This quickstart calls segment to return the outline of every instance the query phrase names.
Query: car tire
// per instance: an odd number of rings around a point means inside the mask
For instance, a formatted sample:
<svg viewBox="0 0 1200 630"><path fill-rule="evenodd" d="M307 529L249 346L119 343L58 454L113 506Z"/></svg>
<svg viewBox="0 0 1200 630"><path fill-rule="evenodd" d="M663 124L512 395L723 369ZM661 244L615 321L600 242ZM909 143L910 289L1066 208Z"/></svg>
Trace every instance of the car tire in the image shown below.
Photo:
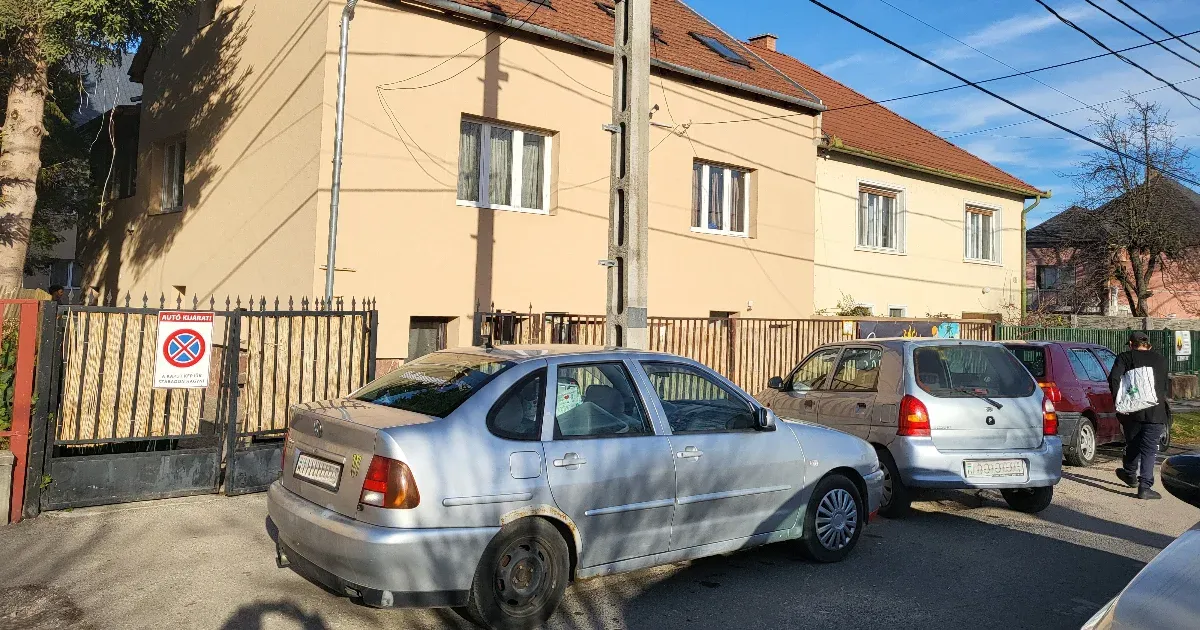
<svg viewBox="0 0 1200 630"><path fill-rule="evenodd" d="M556 528L542 518L525 518L510 523L502 528L487 546L475 573L467 605L461 613L474 623L492 630L524 630L538 628L548 620L560 602L570 577L570 559L567 544Z"/></svg>
<svg viewBox="0 0 1200 630"><path fill-rule="evenodd" d="M1045 486L1047 487L1008 489L1001 490L1002 495L1011 509L1025 513L1039 513L1048 507L1052 502L1054 490L1053 486Z"/></svg>
<svg viewBox="0 0 1200 630"><path fill-rule="evenodd" d="M1073 445L1066 455L1067 464L1078 467L1090 467L1095 461L1097 442L1097 435L1095 426L1089 418L1083 417L1079 422L1072 440Z"/></svg>
<svg viewBox="0 0 1200 630"><path fill-rule="evenodd" d="M834 473L820 480L813 493L806 511L801 546L802 553L811 560L823 563L833 563L842 561L856 546L867 520L867 510L858 487L843 474Z"/></svg>
<svg viewBox="0 0 1200 630"><path fill-rule="evenodd" d="M1164 427L1163 433L1159 441L1159 445L1158 447L1159 453L1165 453L1169 450L1171 443L1171 430L1173 423L1173 418L1170 418Z"/></svg>
<svg viewBox="0 0 1200 630"><path fill-rule="evenodd" d="M913 497L913 490L905 485L900 476L899 470L894 458L886 448L877 448L877 455L884 473L883 494L878 514L888 518L898 518L909 514Z"/></svg>

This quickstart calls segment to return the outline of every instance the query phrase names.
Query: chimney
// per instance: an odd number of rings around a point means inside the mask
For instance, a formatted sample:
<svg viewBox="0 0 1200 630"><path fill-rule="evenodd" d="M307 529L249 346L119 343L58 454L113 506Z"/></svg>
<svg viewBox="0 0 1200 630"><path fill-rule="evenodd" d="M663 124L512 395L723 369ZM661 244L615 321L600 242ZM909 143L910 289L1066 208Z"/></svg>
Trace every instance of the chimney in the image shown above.
<svg viewBox="0 0 1200 630"><path fill-rule="evenodd" d="M776 45L778 38L775 34L766 33L764 34L749 38L749 44L761 47L771 51L776 51Z"/></svg>

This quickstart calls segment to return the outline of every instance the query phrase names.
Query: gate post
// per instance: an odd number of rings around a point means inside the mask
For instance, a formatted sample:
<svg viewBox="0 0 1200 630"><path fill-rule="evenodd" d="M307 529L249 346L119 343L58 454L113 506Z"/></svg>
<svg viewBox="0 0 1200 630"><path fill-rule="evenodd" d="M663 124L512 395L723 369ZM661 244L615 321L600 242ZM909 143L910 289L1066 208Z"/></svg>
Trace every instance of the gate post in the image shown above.
<svg viewBox="0 0 1200 630"><path fill-rule="evenodd" d="M367 364L367 382L373 381L376 377L377 350L378 332L378 312L373 302L371 312L370 310L369 320Z"/></svg>
<svg viewBox="0 0 1200 630"><path fill-rule="evenodd" d="M29 440L29 457L25 481L23 518L34 518L40 514L41 493L47 453L52 446L56 435L55 424L49 411L54 392L53 386L58 377L56 370L63 368L58 350L61 338L59 332L57 302L42 302L40 317L35 383L37 390L31 421Z"/></svg>
<svg viewBox="0 0 1200 630"><path fill-rule="evenodd" d="M241 315L239 311L234 311L226 316L226 345L224 357L226 363L223 387L227 388L224 418L226 437L223 456L225 473L222 486L227 486L233 475L235 466L235 451L239 428L238 424L241 338Z"/></svg>

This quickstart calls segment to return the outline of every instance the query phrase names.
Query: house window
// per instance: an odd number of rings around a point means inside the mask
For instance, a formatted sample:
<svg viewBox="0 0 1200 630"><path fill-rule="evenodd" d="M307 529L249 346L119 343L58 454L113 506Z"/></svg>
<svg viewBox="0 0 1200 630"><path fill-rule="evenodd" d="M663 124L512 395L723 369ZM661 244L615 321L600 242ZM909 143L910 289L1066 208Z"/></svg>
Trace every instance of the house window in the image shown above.
<svg viewBox="0 0 1200 630"><path fill-rule="evenodd" d="M552 143L550 137L539 133L464 119L460 128L459 176L457 198L459 205L547 213L550 190L550 162Z"/></svg>
<svg viewBox="0 0 1200 630"><path fill-rule="evenodd" d="M968 205L965 214L965 256L967 260L991 262L999 262L999 233L999 215L997 210Z"/></svg>
<svg viewBox="0 0 1200 630"><path fill-rule="evenodd" d="M196 8L198 19L198 27L202 28L215 21L217 10L218 0L199 0L196 4Z"/></svg>
<svg viewBox="0 0 1200 630"><path fill-rule="evenodd" d="M907 307L901 306L889 305L888 310L888 316L892 318L902 318L907 316Z"/></svg>
<svg viewBox="0 0 1200 630"><path fill-rule="evenodd" d="M410 322L410 332L408 361L430 353L445 349L447 345L447 325L452 318L438 317L411 317Z"/></svg>
<svg viewBox="0 0 1200 630"><path fill-rule="evenodd" d="M186 145L184 139L169 143L165 146L163 152L163 174L161 208L163 212L172 212L182 210L184 201L184 188Z"/></svg>
<svg viewBox="0 0 1200 630"><path fill-rule="evenodd" d="M857 248L893 252L903 252L903 219L900 206L900 195L898 191L870 186L860 186L859 208L857 219Z"/></svg>
<svg viewBox="0 0 1200 630"><path fill-rule="evenodd" d="M750 173L744 170L696 161L693 165L693 190L692 231L739 236L748 236L749 194Z"/></svg>
<svg viewBox="0 0 1200 630"><path fill-rule="evenodd" d="M80 271L79 267L73 259L55 259L51 261L49 269L49 285L54 285L61 286L68 289L79 289Z"/></svg>
<svg viewBox="0 0 1200 630"><path fill-rule="evenodd" d="M1054 289L1074 284L1074 269L1070 266L1046 265L1037 265L1036 272L1037 288L1043 290Z"/></svg>

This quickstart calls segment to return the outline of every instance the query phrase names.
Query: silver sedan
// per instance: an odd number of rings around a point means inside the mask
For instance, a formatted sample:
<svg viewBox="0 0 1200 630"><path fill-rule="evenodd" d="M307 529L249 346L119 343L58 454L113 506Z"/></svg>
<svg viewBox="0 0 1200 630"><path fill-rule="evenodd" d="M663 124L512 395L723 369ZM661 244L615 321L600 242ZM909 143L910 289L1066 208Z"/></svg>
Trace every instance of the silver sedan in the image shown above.
<svg viewBox="0 0 1200 630"><path fill-rule="evenodd" d="M736 386L700 363L668 354L562 346L443 350L410 362L345 399L296 407L284 450L283 477L269 489L269 514L278 531L279 562L371 606L462 607L473 621L489 628L528 628L550 617L571 580L640 569L789 539L816 562L838 562L851 552L880 501L883 475L874 449L862 439L815 425L782 421Z"/></svg>

